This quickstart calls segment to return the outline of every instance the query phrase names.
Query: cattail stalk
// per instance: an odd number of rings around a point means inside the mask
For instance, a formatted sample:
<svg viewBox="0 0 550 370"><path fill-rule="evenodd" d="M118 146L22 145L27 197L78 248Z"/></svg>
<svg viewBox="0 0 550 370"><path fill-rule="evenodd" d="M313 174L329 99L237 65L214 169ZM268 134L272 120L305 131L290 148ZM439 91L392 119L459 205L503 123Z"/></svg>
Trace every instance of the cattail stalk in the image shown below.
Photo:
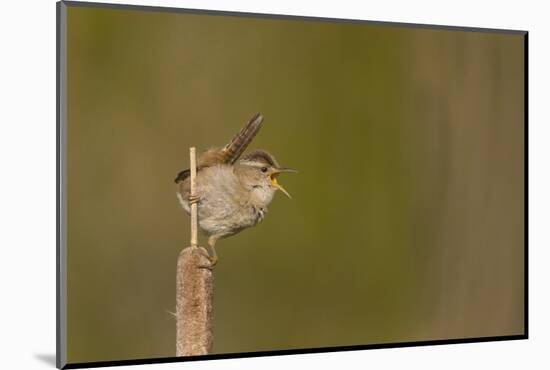
<svg viewBox="0 0 550 370"><path fill-rule="evenodd" d="M207 354L211 352L213 344L213 278L211 262L207 257L207 251L203 248L198 246L197 228L198 224L197 215L197 203L191 202L191 246L184 249L180 252L177 265L176 314L177 328L176 349L176 356L191 356ZM196 157L195 148L191 147L190 154L191 197L196 196Z"/></svg>

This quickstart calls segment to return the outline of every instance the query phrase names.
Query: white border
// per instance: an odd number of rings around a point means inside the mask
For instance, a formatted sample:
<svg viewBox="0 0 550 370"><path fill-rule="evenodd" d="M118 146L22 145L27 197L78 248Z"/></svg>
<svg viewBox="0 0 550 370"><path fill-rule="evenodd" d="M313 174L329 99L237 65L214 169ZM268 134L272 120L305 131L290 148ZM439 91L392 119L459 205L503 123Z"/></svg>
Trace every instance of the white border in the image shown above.
<svg viewBox="0 0 550 370"><path fill-rule="evenodd" d="M1 179L0 183L2 226L1 237L2 255L0 273L2 288L2 368L53 368L51 359L55 351L55 0L5 1L0 24L2 39L2 114L0 140ZM364 369L391 368L454 369L501 368L544 368L548 362L545 352L550 342L548 269L549 245L546 216L543 211L548 209L550 182L548 171L550 161L548 129L550 122L547 106L549 98L546 91L550 83L549 25L545 3L541 1L508 2L504 1L398 1L370 2L341 0L327 2L298 0L238 1L195 1L113 0L112 3L193 8L416 23L528 30L530 34L529 92L530 96L530 269L530 341L501 342L347 352L155 365L159 368L174 369L244 369L300 367ZM138 369L147 365L119 368Z"/></svg>

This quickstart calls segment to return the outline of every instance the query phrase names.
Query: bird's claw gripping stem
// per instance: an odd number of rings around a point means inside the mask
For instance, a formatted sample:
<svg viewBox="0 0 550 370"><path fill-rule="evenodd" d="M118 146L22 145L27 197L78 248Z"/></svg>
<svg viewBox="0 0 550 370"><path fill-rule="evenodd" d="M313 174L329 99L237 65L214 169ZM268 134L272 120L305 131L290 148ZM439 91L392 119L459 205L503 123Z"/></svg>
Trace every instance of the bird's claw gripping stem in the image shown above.
<svg viewBox="0 0 550 370"><path fill-rule="evenodd" d="M201 250L201 251L206 258L210 261L210 264L208 265L202 265L198 267L202 268L206 268L212 270L213 270L219 259L217 255L215 254L212 256L208 255L208 253Z"/></svg>
<svg viewBox="0 0 550 370"><path fill-rule="evenodd" d="M193 248L203 256L211 262L208 264L200 264L199 263L198 268L202 268L206 269L213 270L214 265L215 265L217 260L217 256L215 256L211 257L207 251L202 247L191 247Z"/></svg>
<svg viewBox="0 0 550 370"><path fill-rule="evenodd" d="M199 202L200 200L200 196L198 195L190 195L188 198L190 204L195 204Z"/></svg>
<svg viewBox="0 0 550 370"><path fill-rule="evenodd" d="M218 260L219 259L217 255L212 255L214 256L208 257L210 261L211 265L211 267L213 267L217 264Z"/></svg>

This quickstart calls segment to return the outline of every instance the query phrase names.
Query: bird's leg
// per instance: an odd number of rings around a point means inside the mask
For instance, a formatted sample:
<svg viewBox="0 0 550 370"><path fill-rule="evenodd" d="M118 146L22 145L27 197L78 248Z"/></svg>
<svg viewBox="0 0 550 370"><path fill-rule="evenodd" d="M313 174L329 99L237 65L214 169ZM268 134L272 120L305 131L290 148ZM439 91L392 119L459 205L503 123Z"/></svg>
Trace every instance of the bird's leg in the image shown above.
<svg viewBox="0 0 550 370"><path fill-rule="evenodd" d="M208 240L209 245L212 250L213 255L211 257L207 252L205 253L203 249L200 249L202 253L204 253L205 257L210 261L210 265L206 266L200 266L198 267L205 268L212 270L216 264L218 260L218 257L215 248L215 244L217 240L220 237L216 236L210 236Z"/></svg>
<svg viewBox="0 0 550 370"><path fill-rule="evenodd" d="M211 264L212 267L215 266L218 260L219 259L215 249L215 244L219 237L214 235L209 237L208 242L209 245L212 250L213 255L210 257L209 257Z"/></svg>

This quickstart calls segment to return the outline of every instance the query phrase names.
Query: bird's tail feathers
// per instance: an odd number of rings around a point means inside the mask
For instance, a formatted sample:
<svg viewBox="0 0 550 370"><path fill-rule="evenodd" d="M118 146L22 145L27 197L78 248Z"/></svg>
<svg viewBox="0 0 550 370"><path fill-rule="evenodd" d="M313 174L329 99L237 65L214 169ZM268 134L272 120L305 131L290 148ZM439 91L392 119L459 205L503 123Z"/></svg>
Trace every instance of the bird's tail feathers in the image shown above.
<svg viewBox="0 0 550 370"><path fill-rule="evenodd" d="M239 132L222 150L224 162L232 164L236 162L237 160L246 149L250 143L256 135L262 126L263 121L263 117L260 113L256 113L249 121Z"/></svg>

